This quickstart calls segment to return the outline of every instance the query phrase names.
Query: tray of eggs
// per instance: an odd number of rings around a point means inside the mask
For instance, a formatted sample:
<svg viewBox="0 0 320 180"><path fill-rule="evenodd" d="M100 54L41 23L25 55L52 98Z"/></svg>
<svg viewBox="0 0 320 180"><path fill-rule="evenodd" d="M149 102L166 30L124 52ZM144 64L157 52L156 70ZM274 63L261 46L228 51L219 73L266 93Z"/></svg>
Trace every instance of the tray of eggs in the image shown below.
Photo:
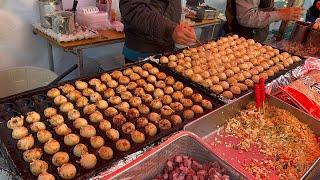
<svg viewBox="0 0 320 180"><path fill-rule="evenodd" d="M214 96L219 98L225 102L239 97L247 93L253 87L255 83L259 83L259 79L262 77L268 82L269 82L290 70L295 68L303 63L304 61L301 57L293 56L286 52L283 52L270 46L260 44L251 39L246 39L237 35L231 35L233 36L222 37L217 42L213 41L197 47L187 48L177 52L169 53L159 57L159 62L166 67L168 67L174 72L186 78L202 88Z"/></svg>
<svg viewBox="0 0 320 180"><path fill-rule="evenodd" d="M196 88L193 84L189 85L187 81L155 63L150 61L136 63L122 69L115 70L92 77L69 81L54 87L41 88L33 91L7 98L0 102L0 135L8 154L22 178L29 179L49 180L54 179L87 179L106 169L115 161L161 139L166 136L183 128L184 125L223 105L221 101L212 98Z"/></svg>

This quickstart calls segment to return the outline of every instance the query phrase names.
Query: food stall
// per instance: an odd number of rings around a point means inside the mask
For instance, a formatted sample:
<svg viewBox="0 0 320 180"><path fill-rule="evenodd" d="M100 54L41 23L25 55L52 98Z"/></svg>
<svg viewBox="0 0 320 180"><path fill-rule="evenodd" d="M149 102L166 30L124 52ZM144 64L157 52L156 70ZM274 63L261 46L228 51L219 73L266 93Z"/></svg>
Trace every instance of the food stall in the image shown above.
<svg viewBox="0 0 320 180"><path fill-rule="evenodd" d="M319 79L314 71L320 69L320 59L308 58L233 34L227 34L214 41L202 42L185 48L149 57L143 60L87 77L80 77L62 82L55 81L46 86L6 97L0 99L0 152L8 168L0 169L0 179L36 179L40 180L69 179L247 179L318 179L320 174L320 126L318 106ZM94 45L88 42L104 43L99 34L104 30L88 25L70 25L70 10L46 15L41 19L48 24L34 24L34 32L56 45L63 47L69 45L77 51L77 46ZM288 101L276 95L280 89L290 85L294 87L310 88L314 92L312 96L304 91L308 101L306 109L305 99L295 99L293 94ZM97 1L99 8L107 8L102 11L93 7L81 9L79 13L107 17L112 14L106 1ZM71 46L81 41L88 44ZM117 27L122 24L113 23ZM103 24L110 28L111 24Z"/></svg>

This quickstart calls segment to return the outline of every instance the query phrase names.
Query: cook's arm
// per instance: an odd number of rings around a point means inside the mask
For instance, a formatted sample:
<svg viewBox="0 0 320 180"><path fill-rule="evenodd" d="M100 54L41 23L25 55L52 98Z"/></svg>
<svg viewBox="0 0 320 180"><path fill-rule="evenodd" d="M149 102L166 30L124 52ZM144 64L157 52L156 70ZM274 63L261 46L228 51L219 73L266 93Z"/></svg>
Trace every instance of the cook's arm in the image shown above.
<svg viewBox="0 0 320 180"><path fill-rule="evenodd" d="M171 39L172 34L177 24L165 17L157 11L153 10L151 6L149 5L149 1L141 0L120 0L119 4L122 17L126 25L132 27L140 32L144 33L149 36L156 39Z"/></svg>
<svg viewBox="0 0 320 180"><path fill-rule="evenodd" d="M273 22L281 20L278 11L274 11L266 12L259 10L258 5L259 7L260 0L236 0L237 18L238 21L240 25L247 27L254 28L263 28Z"/></svg>

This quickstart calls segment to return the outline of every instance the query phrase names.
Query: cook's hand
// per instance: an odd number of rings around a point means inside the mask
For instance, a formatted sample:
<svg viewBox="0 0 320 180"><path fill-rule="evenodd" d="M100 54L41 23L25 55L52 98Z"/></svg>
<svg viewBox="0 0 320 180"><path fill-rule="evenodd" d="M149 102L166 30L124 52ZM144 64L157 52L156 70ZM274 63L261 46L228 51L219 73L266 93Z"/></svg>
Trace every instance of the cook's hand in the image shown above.
<svg viewBox="0 0 320 180"><path fill-rule="evenodd" d="M293 20L294 21L300 20L301 16L302 17L304 9L300 7L288 7L290 8L285 8L279 9L279 13L281 20L289 21Z"/></svg>
<svg viewBox="0 0 320 180"><path fill-rule="evenodd" d="M180 24L176 26L172 35L174 42L183 45L187 45L187 46L192 44L196 42L196 35L194 29L192 27L188 26L185 24Z"/></svg>

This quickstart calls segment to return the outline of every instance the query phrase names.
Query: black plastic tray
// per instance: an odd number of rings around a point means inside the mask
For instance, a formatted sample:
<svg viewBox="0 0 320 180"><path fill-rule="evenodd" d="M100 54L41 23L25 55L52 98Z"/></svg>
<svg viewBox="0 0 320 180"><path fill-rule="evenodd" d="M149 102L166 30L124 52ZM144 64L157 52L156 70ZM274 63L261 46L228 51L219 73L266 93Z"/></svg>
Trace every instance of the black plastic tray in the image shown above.
<svg viewBox="0 0 320 180"><path fill-rule="evenodd" d="M102 73L97 75L89 77L67 81L55 86L45 87L40 88L15 95L1 99L0 100L0 132L1 130L0 136L5 148L4 149L8 159L8 163L12 164L19 175L24 179L35 179L36 177L32 175L29 169L29 164L23 160L22 156L23 152L17 149L16 144L17 141L11 138L11 130L6 127L6 123L10 118L21 114L25 116L27 112L34 110L40 113L42 121L45 122L49 131L54 131L46 121L42 111L47 107L56 107L52 101L46 95L47 91L52 88L61 85L69 83L73 85L76 80L88 81L92 78L99 78ZM106 141L106 145L111 147L114 151L114 158L109 161L105 161L99 158L95 169L86 170L77 163L76 162L80 158L76 158L72 155L70 155L70 162L76 166L78 174L77 174L76 179L87 179L109 168L112 164L114 162L149 145L154 143L175 132L182 129L184 125L212 111L207 109L203 114L197 115L191 120L185 120L181 125L173 126L170 130L164 131L160 131L155 137L148 137L147 135L145 143L139 144L135 144L128 135L121 134L120 136L129 140L132 146L130 152L123 153L116 151L115 144L106 139L106 135L99 130L98 126L88 121L88 122L96 127L97 131L97 135L102 136ZM202 89L198 89L198 87L191 84L185 79L173 73L167 69L151 61L144 61L142 62L134 63L124 68L107 71L109 73L115 70L123 70L129 67L136 66L141 66L146 63L151 63L154 67L158 67L161 72L165 72L166 74L174 77L176 81L181 81L186 86L193 88L195 93L197 92L202 94L204 98L211 101L215 109L222 106L224 103L210 96ZM51 163L52 156L44 154L42 159L49 164L48 172L52 173L57 179L62 179L58 176L56 168ZM59 137L53 132L53 138L59 141L61 146L60 150L72 154L72 148L66 147L63 143L63 137ZM65 122L72 131L79 134L78 130L74 129L72 122L67 120L66 113L60 113L65 117ZM81 139L81 143L86 144L89 149L89 152L93 153L98 157L96 150L92 149L88 140ZM89 119L88 116L84 115L81 109L76 107L74 108L80 111L82 117ZM39 142L35 141L36 142L34 147L43 147ZM118 129L121 131L121 127L117 127L114 125L111 127ZM34 132L32 137L36 137ZM107 118L112 123L111 119ZM127 121L131 121L129 118ZM138 127L137 130L141 130Z"/></svg>

